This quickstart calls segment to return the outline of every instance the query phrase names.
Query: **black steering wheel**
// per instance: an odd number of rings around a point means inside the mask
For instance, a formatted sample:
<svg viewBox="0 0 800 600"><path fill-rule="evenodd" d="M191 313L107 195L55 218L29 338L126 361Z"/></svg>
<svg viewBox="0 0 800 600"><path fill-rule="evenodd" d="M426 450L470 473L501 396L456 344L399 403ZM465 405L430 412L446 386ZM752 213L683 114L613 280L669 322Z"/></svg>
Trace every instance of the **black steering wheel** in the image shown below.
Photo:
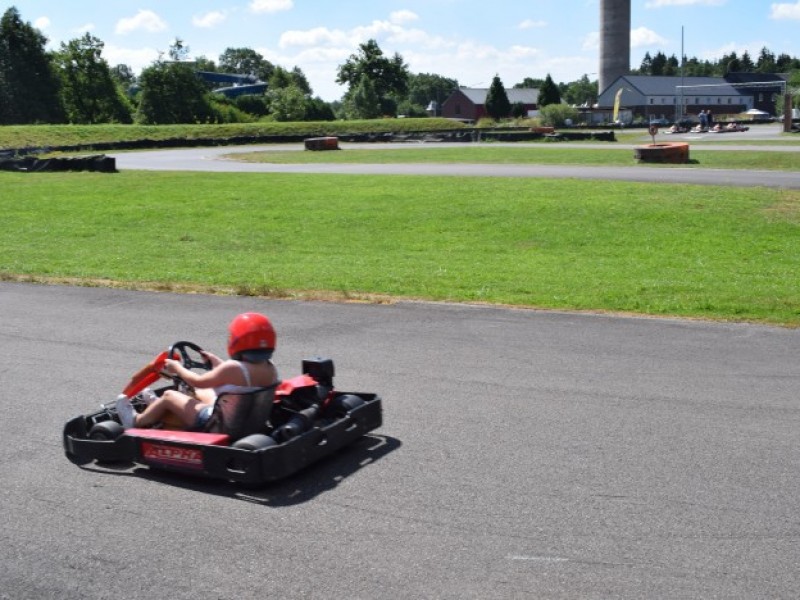
<svg viewBox="0 0 800 600"><path fill-rule="evenodd" d="M179 359L184 367L190 370L196 370L208 371L212 369L212 362L206 357L202 348L196 344L186 341L179 341L172 344L167 351L167 357L171 359ZM189 387L179 376L175 375L169 375L176 383Z"/></svg>

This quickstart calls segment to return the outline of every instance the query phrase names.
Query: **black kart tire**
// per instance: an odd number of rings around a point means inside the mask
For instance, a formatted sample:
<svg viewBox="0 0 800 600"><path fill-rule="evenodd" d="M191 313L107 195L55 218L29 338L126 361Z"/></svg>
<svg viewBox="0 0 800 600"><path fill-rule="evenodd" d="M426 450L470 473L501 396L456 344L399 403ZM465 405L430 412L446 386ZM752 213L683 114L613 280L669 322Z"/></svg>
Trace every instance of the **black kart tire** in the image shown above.
<svg viewBox="0 0 800 600"><path fill-rule="evenodd" d="M346 395L337 396L333 401L334 412L338 415L344 416L346 414L364 404L366 402L360 397L353 394L344 394Z"/></svg>
<svg viewBox="0 0 800 600"><path fill-rule="evenodd" d="M276 440L269 436L264 434L252 434L239 440L233 444L233 448L254 451L260 450L275 446L279 443Z"/></svg>
<svg viewBox="0 0 800 600"><path fill-rule="evenodd" d="M109 421L111 420L97 423L92 427L89 433L89 439L97 441L114 441L124 433L124 427L115 421Z"/></svg>

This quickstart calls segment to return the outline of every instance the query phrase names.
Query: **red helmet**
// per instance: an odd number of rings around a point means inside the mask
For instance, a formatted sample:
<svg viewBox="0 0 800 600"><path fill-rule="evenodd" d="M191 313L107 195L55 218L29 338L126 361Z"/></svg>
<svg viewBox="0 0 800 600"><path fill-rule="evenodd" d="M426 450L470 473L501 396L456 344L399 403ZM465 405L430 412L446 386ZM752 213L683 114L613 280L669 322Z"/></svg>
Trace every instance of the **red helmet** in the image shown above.
<svg viewBox="0 0 800 600"><path fill-rule="evenodd" d="M250 350L274 350L276 345L276 333L269 319L265 316L259 313L247 312L235 317L229 326L228 354L232 357L242 352Z"/></svg>

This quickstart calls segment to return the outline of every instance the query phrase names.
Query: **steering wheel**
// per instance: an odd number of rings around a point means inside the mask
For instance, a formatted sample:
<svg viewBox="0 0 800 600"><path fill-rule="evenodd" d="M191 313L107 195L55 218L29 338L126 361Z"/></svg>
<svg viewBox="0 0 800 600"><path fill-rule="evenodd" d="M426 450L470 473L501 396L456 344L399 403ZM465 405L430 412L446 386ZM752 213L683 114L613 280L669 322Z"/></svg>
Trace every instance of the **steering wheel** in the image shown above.
<svg viewBox="0 0 800 600"><path fill-rule="evenodd" d="M191 370L196 369L206 371L212 370L212 364L210 360L203 355L203 349L196 344L186 341L179 341L172 344L169 348L166 355L168 358L179 359L185 368ZM189 387L178 375L169 375L176 384L182 384L187 387Z"/></svg>

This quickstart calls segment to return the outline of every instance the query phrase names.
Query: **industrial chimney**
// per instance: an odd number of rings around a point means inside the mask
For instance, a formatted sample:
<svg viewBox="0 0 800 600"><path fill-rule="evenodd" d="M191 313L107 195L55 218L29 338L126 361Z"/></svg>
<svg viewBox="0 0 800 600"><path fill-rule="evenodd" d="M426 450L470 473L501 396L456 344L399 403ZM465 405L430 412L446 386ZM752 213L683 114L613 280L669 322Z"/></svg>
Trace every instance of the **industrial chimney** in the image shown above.
<svg viewBox="0 0 800 600"><path fill-rule="evenodd" d="M602 94L618 77L629 74L630 66L631 0L600 0L600 61L598 94Z"/></svg>

